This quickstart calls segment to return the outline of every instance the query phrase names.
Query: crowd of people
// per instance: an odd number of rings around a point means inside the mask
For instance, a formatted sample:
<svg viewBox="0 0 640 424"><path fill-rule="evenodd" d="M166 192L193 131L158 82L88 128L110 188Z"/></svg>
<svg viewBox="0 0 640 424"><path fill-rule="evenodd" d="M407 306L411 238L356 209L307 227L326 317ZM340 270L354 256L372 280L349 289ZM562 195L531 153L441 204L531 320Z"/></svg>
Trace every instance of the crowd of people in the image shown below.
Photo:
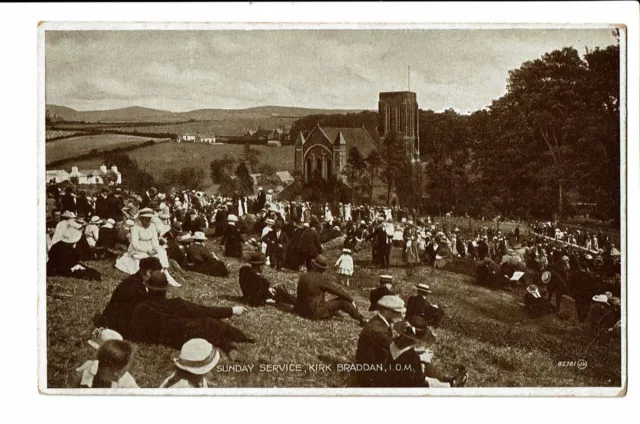
<svg viewBox="0 0 640 424"><path fill-rule="evenodd" d="M567 271L558 264L598 276L619 273L619 266L604 250L601 263L592 257L573 254L565 262L565 247L557 248L538 234L521 235L519 227L508 234L484 227L465 235L457 228L407 209L298 201L277 201L269 191L259 189L256 198L248 198L239 192L230 197L213 197L194 190L160 192L153 187L141 195L113 187L103 187L95 197L67 185L63 193L55 182L47 185L47 274L100 281L100 272L86 265L86 260L108 260L127 277L118 285L105 309L94 316L97 338L91 344L98 348L96 359L78 368L84 387L138 387L127 371L135 352L130 342L161 344L181 350L171 374L161 387L208 387L206 376L224 353L231 361L242 357L237 344L256 343L256 339L229 323L226 319L248 312L248 306L284 305L303 318L323 320L346 314L363 327L357 348L358 385L366 387L457 387L465 384L469 373L461 366L453 376L442 375L432 364L433 353L429 348L436 336L431 328L439 326L445 312L428 300L431 290L427 284L417 284L417 293L405 302L393 291L393 277L388 274L393 248L399 249L409 277L418 265L440 268L457 258L478 260L478 283L489 285L511 285L514 274L537 275L548 289L543 303L537 287L528 287L524 307L534 315L546 308L555 291L557 299L571 291ZM168 286L181 287L193 272L213 277L228 277L230 273L224 261L228 256L249 262L239 270L238 282L245 306L222 307L201 305L178 297L167 298ZM380 286L370 292L370 310L376 315L367 321L347 291L355 267L352 255L370 246L372 263L381 269ZM295 294L282 285L272 285L262 273L263 267L301 272ZM335 262L326 256L324 244L340 237L342 252ZM219 244L223 252L221 258L207 247L207 241ZM333 264L342 284L327 271ZM616 303L613 288L606 304Z"/></svg>

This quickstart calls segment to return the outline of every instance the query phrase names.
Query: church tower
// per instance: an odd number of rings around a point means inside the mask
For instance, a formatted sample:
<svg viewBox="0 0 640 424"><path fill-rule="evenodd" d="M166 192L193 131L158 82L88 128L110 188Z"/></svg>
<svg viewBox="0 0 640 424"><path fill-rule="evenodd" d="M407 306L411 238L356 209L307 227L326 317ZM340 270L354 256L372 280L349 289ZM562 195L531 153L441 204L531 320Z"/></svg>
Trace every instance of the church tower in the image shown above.
<svg viewBox="0 0 640 424"><path fill-rule="evenodd" d="M378 130L382 139L386 139L387 135L393 130L402 135L405 148L405 152L409 161L412 162L420 162L419 139L419 118L417 98L416 93L408 91L403 91L399 92L383 92L379 93L379 115Z"/></svg>

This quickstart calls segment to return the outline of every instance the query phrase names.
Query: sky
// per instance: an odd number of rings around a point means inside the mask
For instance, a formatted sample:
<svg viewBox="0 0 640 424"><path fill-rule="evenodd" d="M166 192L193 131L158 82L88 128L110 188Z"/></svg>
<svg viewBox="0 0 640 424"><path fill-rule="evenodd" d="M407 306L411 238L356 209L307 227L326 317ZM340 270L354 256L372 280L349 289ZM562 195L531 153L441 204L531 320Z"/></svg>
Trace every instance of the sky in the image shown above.
<svg viewBox="0 0 640 424"><path fill-rule="evenodd" d="M410 89L416 93L420 109L439 111L450 108L464 114L486 107L505 93L508 71L553 50L571 46L584 55L586 46L590 49L616 44L616 40L609 29L576 29L344 30L236 30L163 31L159 30L45 31L45 102L83 110L111 109L132 106L141 106L177 112L209 108L234 109L269 105L339 109L377 109L378 93L385 91L404 91L408 89L408 70L410 66Z"/></svg>

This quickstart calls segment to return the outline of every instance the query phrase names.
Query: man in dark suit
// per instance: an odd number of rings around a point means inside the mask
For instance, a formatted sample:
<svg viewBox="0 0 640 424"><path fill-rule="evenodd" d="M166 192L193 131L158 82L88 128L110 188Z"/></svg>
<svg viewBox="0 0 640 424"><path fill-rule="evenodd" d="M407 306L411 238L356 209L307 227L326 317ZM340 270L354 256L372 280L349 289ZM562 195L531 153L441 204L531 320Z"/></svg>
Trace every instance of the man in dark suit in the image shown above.
<svg viewBox="0 0 640 424"><path fill-rule="evenodd" d="M356 362L361 369L357 372L357 379L359 387L384 387L388 385L386 368L390 362L390 347L392 340L392 324L402 319L405 312L404 301L397 296L388 295L381 298L378 302L378 314L367 322L359 336L356 354Z"/></svg>
<svg viewBox="0 0 640 424"><path fill-rule="evenodd" d="M107 200L108 194L108 188L104 187L101 190L101 194L97 196L95 207L95 214L100 217L105 219L109 217L107 216L108 212Z"/></svg>
<svg viewBox="0 0 640 424"><path fill-rule="evenodd" d="M227 224L222 234L221 244L224 245L225 250L224 252L225 256L231 257L242 258L242 248L244 241L242 235L236 225L238 220L237 216L230 214L227 218Z"/></svg>
<svg viewBox="0 0 640 424"><path fill-rule="evenodd" d="M271 288L270 282L262 276L262 268L265 262L265 256L260 252L256 252L251 255L249 260L250 266L246 265L240 268L239 273L239 284L245 301L252 306L257 307L278 302L295 305L296 301L295 297L287 292L283 287L279 286Z"/></svg>
<svg viewBox="0 0 640 424"><path fill-rule="evenodd" d="M308 272L301 275L298 282L297 291L297 299L295 309L297 313L306 318L315 320L330 319L339 311L343 311L363 325L366 321L357 309L353 298L340 288L330 281L329 277L323 274L327 267L327 262L322 256L318 256L311 260L311 266ZM328 301L324 298L326 293L335 295L337 298Z"/></svg>
<svg viewBox="0 0 640 424"><path fill-rule="evenodd" d="M115 220L113 221L119 222L124 219L124 213L121 211L124 207L124 203L120 197L113 191L109 193L106 201L107 203L107 213L106 217Z"/></svg>
<svg viewBox="0 0 640 424"><path fill-rule="evenodd" d="M109 302L102 313L94 316L94 323L96 327L106 327L116 331L126 338L128 336L129 324L134 308L141 302L148 300L149 291L145 288L145 284L150 278L153 271L161 270L162 266L158 258L154 257L140 259L138 272L125 278L116 288L113 293Z"/></svg>
<svg viewBox="0 0 640 424"><path fill-rule="evenodd" d="M189 245L186 250L188 264L192 264L190 269L196 272L207 275L214 276L225 277L229 275L229 272L225 264L221 261L208 250L204 244L207 239L204 233L200 231L196 231L193 237L194 242Z"/></svg>
<svg viewBox="0 0 640 424"><path fill-rule="evenodd" d="M76 197L73 192L74 190L73 186L69 186L65 188L65 194L60 198L61 204L61 211L69 211L77 214L77 208Z"/></svg>
<svg viewBox="0 0 640 424"><path fill-rule="evenodd" d="M323 249L318 235L315 229L310 227L309 224L305 223L300 239L300 248L301 260L305 263L308 270L311 268L311 261L322 253Z"/></svg>
<svg viewBox="0 0 640 424"><path fill-rule="evenodd" d="M372 234L367 237L367 239L372 241L372 261L382 268L388 269L391 246L387 232L384 223L380 222L378 226Z"/></svg>
<svg viewBox="0 0 640 424"><path fill-rule="evenodd" d="M428 325L433 326L439 326L440 323L444 315L443 311L436 305L432 304L427 300L426 296L432 293L428 285L421 283L416 286L418 292L417 295L412 296L408 299L406 316L408 320L413 317L419 317L425 320Z"/></svg>
<svg viewBox="0 0 640 424"><path fill-rule="evenodd" d="M392 285L393 277L390 275L381 275L379 279L380 286L370 292L370 304L369 311L373 311L377 310L377 305L379 300L384 296L389 295L393 295L392 289Z"/></svg>
<svg viewBox="0 0 640 424"><path fill-rule="evenodd" d="M275 223L272 231L268 232L265 236L262 241L267 244L267 248L266 253L269 258L271 268L275 268L280 272L285 260L285 253L289 243L289 239L286 233L282 229L282 223L279 221Z"/></svg>
<svg viewBox="0 0 640 424"><path fill-rule="evenodd" d="M88 219L92 215L93 209L88 200L86 196L86 191L80 191L76 200L76 207L78 216L83 216Z"/></svg>
<svg viewBox="0 0 640 424"><path fill-rule="evenodd" d="M266 195L261 186L258 190L256 205L256 212L264 208L264 206L266 202Z"/></svg>

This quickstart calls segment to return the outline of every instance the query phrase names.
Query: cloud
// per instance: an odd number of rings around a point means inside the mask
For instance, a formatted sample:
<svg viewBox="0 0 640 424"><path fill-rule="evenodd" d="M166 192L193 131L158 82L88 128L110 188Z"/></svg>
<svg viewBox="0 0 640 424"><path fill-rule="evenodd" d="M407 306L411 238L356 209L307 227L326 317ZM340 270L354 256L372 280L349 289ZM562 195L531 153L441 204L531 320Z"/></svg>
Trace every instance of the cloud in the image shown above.
<svg viewBox="0 0 640 424"><path fill-rule="evenodd" d="M449 107L464 111L482 108L504 93L508 71L549 51L571 45L577 48L604 46L616 43L609 30L371 30L189 31L48 31L46 35L46 102L81 108L102 109L134 105L154 107L177 111L198 108L240 108L271 104L314 107L357 108L376 109L379 91L407 90L407 67L411 65L411 89L417 93L421 108L439 110Z"/></svg>

